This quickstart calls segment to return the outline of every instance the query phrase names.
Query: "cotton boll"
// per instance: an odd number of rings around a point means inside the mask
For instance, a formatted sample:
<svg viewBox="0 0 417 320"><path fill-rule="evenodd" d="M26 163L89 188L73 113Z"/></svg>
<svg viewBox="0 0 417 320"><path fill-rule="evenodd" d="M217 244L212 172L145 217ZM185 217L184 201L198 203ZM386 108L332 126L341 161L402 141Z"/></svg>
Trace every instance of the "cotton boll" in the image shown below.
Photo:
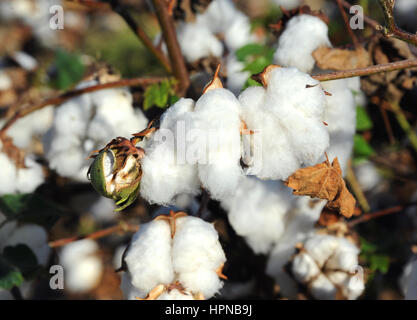
<svg viewBox="0 0 417 320"><path fill-rule="evenodd" d="M7 246L14 246L19 244L23 244L28 246L33 252L36 256L38 264L46 265L51 250L48 244L48 238L45 229L37 225L33 224L26 224L16 228L11 234L4 244L3 248Z"/></svg>
<svg viewBox="0 0 417 320"><path fill-rule="evenodd" d="M199 159L198 174L201 182L205 188L209 191L212 198L220 200L233 194L243 173L240 164L241 151L240 128L241 124L239 116L239 103L235 96L229 91L225 89L220 88L206 92L196 103L194 114L194 125L201 133L195 142L200 148L206 147L207 153L203 159Z"/></svg>
<svg viewBox="0 0 417 320"><path fill-rule="evenodd" d="M223 282L219 279L217 274L213 271L205 268L201 268L188 272L184 272L180 274L178 278L181 284L188 290L199 293L201 292L206 299L213 297L223 286Z"/></svg>
<svg viewBox="0 0 417 320"><path fill-rule="evenodd" d="M376 167L375 166L372 162L367 161L362 163L361 163L356 166L355 169L356 176L361 187L363 191L371 191L379 185L382 179L378 172Z"/></svg>
<svg viewBox="0 0 417 320"><path fill-rule="evenodd" d="M141 290L132 285L132 278L130 272L124 272L122 276L121 285L121 289L123 293L124 298L128 300L137 300L137 298L145 297L149 293Z"/></svg>
<svg viewBox="0 0 417 320"><path fill-rule="evenodd" d="M296 8L301 5L301 0L274 0L271 2L273 2L277 5L282 7L287 10L291 10Z"/></svg>
<svg viewBox="0 0 417 320"><path fill-rule="evenodd" d="M174 279L174 275L171 257L171 230L169 224L164 221L153 221L143 225L135 235L125 257L125 261L132 278L132 285L140 291L148 293L156 286L160 284L170 284ZM146 297L143 294L141 298Z"/></svg>
<svg viewBox="0 0 417 320"><path fill-rule="evenodd" d="M200 183L198 179L197 168L195 164L190 164L187 158L187 154L186 135L190 127L194 103L192 99L181 99L163 114L161 122L160 129L150 138L145 147L145 156L141 163L143 172L141 180L140 191L141 196L150 203L155 203L167 205L173 202L175 196L185 193L196 194L200 192ZM183 130L179 127L183 125Z"/></svg>
<svg viewBox="0 0 417 320"><path fill-rule="evenodd" d="M285 229L285 218L293 199L290 189L284 186L281 182L269 181L264 181L251 177L243 177L239 183L238 187L234 196L222 202L222 206L228 211L228 217L230 222L236 233L245 238L248 243L255 253L267 253L273 244L279 241Z"/></svg>
<svg viewBox="0 0 417 320"><path fill-rule="evenodd" d="M310 289L311 293L316 299L323 300L333 300L336 298L336 294L337 290L336 288L333 284L327 277L322 274L320 274L310 285Z"/></svg>
<svg viewBox="0 0 417 320"><path fill-rule="evenodd" d="M232 23L225 29L224 34L224 40L229 51L234 51L253 41L253 37L251 35L251 27L249 19L247 16L239 12L239 14L236 14L234 19Z"/></svg>
<svg viewBox="0 0 417 320"><path fill-rule="evenodd" d="M314 58L312 56L313 51L322 46L326 46L330 47L331 45L327 35L328 31L328 27L320 18L309 15L300 15L292 18L288 23L284 31L280 36L277 50L274 56L274 62L282 66L295 67L304 72L309 72L313 69L315 62Z"/></svg>
<svg viewBox="0 0 417 320"><path fill-rule="evenodd" d="M349 300L354 300L358 298L362 294L364 290L364 286L363 279L356 276L352 276L345 272L337 271L329 272L325 274L331 282L335 285L342 289L342 294Z"/></svg>
<svg viewBox="0 0 417 320"><path fill-rule="evenodd" d="M58 134L67 135L73 135L79 137L83 137L87 128L88 123L89 115L91 111L91 101L89 95L81 95L81 96L71 99L64 103L58 108L56 108L55 113L54 124L54 128Z"/></svg>
<svg viewBox="0 0 417 320"><path fill-rule="evenodd" d="M25 159L25 164L26 168L20 168L17 170L16 183L16 189L21 193L29 193L33 192L36 188L44 182L44 176L42 166L27 156Z"/></svg>
<svg viewBox="0 0 417 320"><path fill-rule="evenodd" d="M318 275L320 271L319 267L313 258L309 255L305 253L301 253L296 256L292 262L292 272L295 278L300 282L305 283L309 281Z"/></svg>
<svg viewBox="0 0 417 320"><path fill-rule="evenodd" d="M326 268L329 269L342 270L348 272L353 272L358 265L358 255L360 250L352 243L346 239L342 238L337 238L338 242L339 242L338 246L336 250L333 254L328 260L326 264Z"/></svg>
<svg viewBox="0 0 417 320"><path fill-rule="evenodd" d="M158 300L194 300L194 297L190 294L181 292L176 289L174 289L168 292L166 291L160 295L157 299Z"/></svg>
<svg viewBox="0 0 417 320"><path fill-rule="evenodd" d="M0 167L2 168L0 171L0 195L7 194L11 194L15 192L16 191L15 182L17 174L17 172L15 164L8 157L5 153L0 152Z"/></svg>
<svg viewBox="0 0 417 320"><path fill-rule="evenodd" d="M203 24L209 28L213 33L217 34L227 30L237 17L243 13L239 12L234 5L233 1L229 0L213 0L210 4L206 9L203 14L197 16L197 21Z"/></svg>
<svg viewBox="0 0 417 320"><path fill-rule="evenodd" d="M338 239L332 236L324 235L315 235L310 238L305 242L304 247L310 256L316 261L320 268L324 266L324 264L332 255L339 245Z"/></svg>
<svg viewBox="0 0 417 320"><path fill-rule="evenodd" d="M80 170L84 162L86 157L84 153L80 149L75 147L76 148L70 148L62 152L57 153L53 155L49 162L49 168L56 170L59 175L66 177L76 176ZM87 181L87 177L88 176L84 175L84 181Z"/></svg>
<svg viewBox="0 0 417 320"><path fill-rule="evenodd" d="M226 60L227 76L226 87L235 94L239 94L250 74L248 71L243 71L245 65L241 61L237 60L236 56L233 54L229 54Z"/></svg>
<svg viewBox="0 0 417 320"><path fill-rule="evenodd" d="M218 57L222 56L223 52L223 48L222 44L211 32L204 24L198 23L180 23L177 28L177 35L181 50L185 58L189 62L193 62L205 57L213 56Z"/></svg>
<svg viewBox="0 0 417 320"><path fill-rule="evenodd" d="M60 259L60 264L64 267L65 273L65 285L70 291L78 293L88 292L98 285L102 275L103 269L103 265L101 259L97 256L98 246L95 241L88 239L76 241L63 247L59 255Z"/></svg>

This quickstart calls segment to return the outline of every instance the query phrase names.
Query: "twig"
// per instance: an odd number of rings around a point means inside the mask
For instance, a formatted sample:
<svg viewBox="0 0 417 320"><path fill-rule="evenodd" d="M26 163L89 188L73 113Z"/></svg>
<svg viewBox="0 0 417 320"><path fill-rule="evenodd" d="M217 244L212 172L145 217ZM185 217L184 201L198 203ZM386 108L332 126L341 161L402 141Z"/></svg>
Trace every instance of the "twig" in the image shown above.
<svg viewBox="0 0 417 320"><path fill-rule="evenodd" d="M49 98L45 100L26 108L22 109L18 111L8 120L0 130L0 136L4 134L18 119L23 117L31 113L49 105L57 106L61 104L71 98L78 96L82 94L105 89L112 88L128 86L145 86L161 82L162 80L167 79L162 77L157 77L153 78L139 78L123 79L118 81L101 84L96 85L80 89L69 91L61 94L55 97Z"/></svg>
<svg viewBox="0 0 417 320"><path fill-rule="evenodd" d="M370 206L357 179L354 173L352 166L351 161L349 161L347 167L346 179L354 194L359 204L364 212L369 212L370 210Z"/></svg>
<svg viewBox="0 0 417 320"><path fill-rule="evenodd" d="M347 15L347 14L343 8L342 0L337 0L339 10L342 16L347 30L353 42L356 49L360 48L361 46L359 42L352 29L351 27L350 29L349 19Z"/></svg>
<svg viewBox="0 0 417 320"><path fill-rule="evenodd" d="M311 76L315 79L321 81L326 81L347 78L361 76L366 76L378 73L392 71L409 68L417 67L417 59L409 59L405 60L383 64L375 65L367 67L348 70L339 71L330 73L325 73Z"/></svg>
<svg viewBox="0 0 417 320"><path fill-rule="evenodd" d="M388 116L387 111L386 109L380 106L380 108L379 109L384 122L384 124L386 128L389 139L391 145L395 145L396 142Z"/></svg>
<svg viewBox="0 0 417 320"><path fill-rule="evenodd" d="M49 246L52 248L60 247L68 244L72 242L84 239L96 239L100 238L119 232L136 232L140 229L138 225L131 225L124 223L119 223L121 224L97 231L85 236L76 236L57 240L49 242Z"/></svg>
<svg viewBox="0 0 417 320"><path fill-rule="evenodd" d="M163 0L153 0L153 2L158 20L161 27L164 39L166 44L174 75L178 81L178 94L182 96L185 94L190 84L190 80L188 74L187 68L176 36L176 31L173 19L170 15L167 8L166 2Z"/></svg>
<svg viewBox="0 0 417 320"><path fill-rule="evenodd" d="M381 30L385 36L390 37L394 37L407 42L417 47L417 34L412 34L405 31L401 29L397 26L395 21L393 12L395 3L395 0L378 0L383 10L386 24L386 26L381 28Z"/></svg>
<svg viewBox="0 0 417 320"><path fill-rule="evenodd" d="M150 50L163 66L167 72L171 73L172 71L171 64L167 58L159 48L154 45L152 41L143 30L139 26L134 20L128 11L124 7L120 5L118 0L111 0L111 6L115 12L119 14L123 18L127 24L138 37L146 47Z"/></svg>

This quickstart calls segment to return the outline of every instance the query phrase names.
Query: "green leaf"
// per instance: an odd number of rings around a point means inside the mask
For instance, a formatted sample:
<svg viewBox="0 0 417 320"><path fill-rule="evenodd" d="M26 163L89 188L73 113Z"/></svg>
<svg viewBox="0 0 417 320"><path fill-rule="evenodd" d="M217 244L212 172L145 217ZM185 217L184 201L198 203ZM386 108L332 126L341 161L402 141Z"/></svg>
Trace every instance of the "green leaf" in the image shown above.
<svg viewBox="0 0 417 320"><path fill-rule="evenodd" d="M23 276L26 279L30 278L35 275L39 268L39 267L36 255L33 252L27 245L22 244L18 244L14 246L8 246L4 248L3 253L3 257L17 268Z"/></svg>
<svg viewBox="0 0 417 320"><path fill-rule="evenodd" d="M41 225L47 229L50 229L60 217L67 213L66 211L55 203L45 198L38 194L34 193L32 194L21 194L5 195L0 198L0 210L5 214L8 219L18 220L24 222L29 222Z"/></svg>
<svg viewBox="0 0 417 320"><path fill-rule="evenodd" d="M260 44L252 43L254 44L248 44L238 49L235 53L237 59L242 62L245 62L250 56L255 55L264 55L268 50L269 49L265 46Z"/></svg>
<svg viewBox="0 0 417 320"><path fill-rule="evenodd" d="M14 266L6 259L1 255L0 256L0 288L8 290L15 286L19 286L24 280L23 276L22 275L16 267Z"/></svg>
<svg viewBox="0 0 417 320"><path fill-rule="evenodd" d="M271 64L271 61L266 57L262 56L246 64L243 70L244 71L248 71L252 74L256 74L261 72L265 69L264 68Z"/></svg>
<svg viewBox="0 0 417 320"><path fill-rule="evenodd" d="M376 153L374 150L369 144L361 135L357 134L355 134L354 139L354 157L357 159L368 158Z"/></svg>
<svg viewBox="0 0 417 320"><path fill-rule="evenodd" d="M365 108L363 107L358 107L360 106L356 107L356 128L358 131L362 131L371 129L373 126L372 120L370 118L367 113Z"/></svg>
<svg viewBox="0 0 417 320"><path fill-rule="evenodd" d="M248 78L245 83L242 89L243 90L251 86L263 86L258 82L256 81L251 78Z"/></svg>
<svg viewBox="0 0 417 320"><path fill-rule="evenodd" d="M374 254L369 257L369 268L373 271L378 271L382 273L383 274L387 273L389 268L390 262L389 258L387 255L379 254Z"/></svg>
<svg viewBox="0 0 417 320"><path fill-rule="evenodd" d="M56 74L52 81L52 84L55 88L63 90L68 88L81 80L84 74L85 68L81 60L80 56L72 53L67 52L63 50L57 50L55 54L55 60Z"/></svg>
<svg viewBox="0 0 417 320"><path fill-rule="evenodd" d="M162 108L166 108L171 101L171 97L175 96L175 92L173 86L174 86L174 82L167 80L165 80L160 83L151 85L147 87L144 94L144 99L143 108L145 111L154 106ZM172 99L175 100L175 98Z"/></svg>

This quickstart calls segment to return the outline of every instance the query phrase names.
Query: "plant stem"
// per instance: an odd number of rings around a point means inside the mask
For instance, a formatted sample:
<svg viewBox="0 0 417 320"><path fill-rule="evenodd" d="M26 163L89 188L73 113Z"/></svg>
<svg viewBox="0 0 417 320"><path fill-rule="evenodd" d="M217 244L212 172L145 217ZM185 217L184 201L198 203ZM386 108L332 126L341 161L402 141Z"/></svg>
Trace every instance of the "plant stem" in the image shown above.
<svg viewBox="0 0 417 320"><path fill-rule="evenodd" d="M343 8L342 0L337 0L339 10L342 16L347 30L353 42L356 49L360 48L361 46L358 40L349 24L349 19L344 9Z"/></svg>
<svg viewBox="0 0 417 320"><path fill-rule="evenodd" d="M351 161L349 161L347 167L346 179L354 194L359 204L364 212L369 212L370 210L370 206L357 179L354 173L352 166Z"/></svg>
<svg viewBox="0 0 417 320"><path fill-rule="evenodd" d="M403 130L407 135L413 148L417 153L417 135L414 131L412 127L405 116L399 104L400 103L394 102L389 103L389 104L396 117L397 121Z"/></svg>

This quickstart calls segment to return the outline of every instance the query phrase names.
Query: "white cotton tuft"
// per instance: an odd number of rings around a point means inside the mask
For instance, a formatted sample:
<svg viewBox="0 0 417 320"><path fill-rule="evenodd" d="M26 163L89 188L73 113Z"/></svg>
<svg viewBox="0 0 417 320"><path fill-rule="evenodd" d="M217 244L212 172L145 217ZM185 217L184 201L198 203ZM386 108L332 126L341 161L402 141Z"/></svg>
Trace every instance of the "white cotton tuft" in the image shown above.
<svg viewBox="0 0 417 320"><path fill-rule="evenodd" d="M314 58L312 56L313 51L322 46L326 46L330 47L331 45L327 35L328 31L327 25L318 17L303 14L292 18L288 23L284 31L280 36L277 50L274 56L274 62L279 65L289 67L295 67L304 72L309 72L313 69L315 62Z"/></svg>
<svg viewBox="0 0 417 320"><path fill-rule="evenodd" d="M25 164L26 168L20 168L17 170L16 183L16 189L21 193L29 193L33 192L36 188L44 182L44 176L42 166L27 156L25 159Z"/></svg>
<svg viewBox="0 0 417 320"><path fill-rule="evenodd" d="M406 265L404 269L402 277L400 279L400 284L406 300L417 300L417 260L410 260Z"/></svg>
<svg viewBox="0 0 417 320"><path fill-rule="evenodd" d="M156 286L160 284L170 284L174 279L174 275L171 257L171 232L169 224L164 221L153 221L141 226L139 230L134 236L125 257L125 261L132 278L132 285L141 292L149 292ZM139 297L144 298L145 296Z"/></svg>
<svg viewBox="0 0 417 320"><path fill-rule="evenodd" d="M333 283L324 275L323 274L319 274L317 278L313 280L310 286L310 290L312 295L317 299L322 300L333 300L336 298L336 294L337 290Z"/></svg>
<svg viewBox="0 0 417 320"><path fill-rule="evenodd" d="M381 178L379 174L377 169L373 163L368 161L358 164L355 168L355 174L362 189L362 190L367 191L371 191L377 187L380 183L382 179Z"/></svg>
<svg viewBox="0 0 417 320"><path fill-rule="evenodd" d="M335 285L340 287L344 296L349 300L354 300L358 298L363 292L365 288L364 287L363 279L360 278L361 274L357 276L350 276L348 273L339 271L335 271L331 272L328 272L326 275L331 282Z"/></svg>
<svg viewBox="0 0 417 320"><path fill-rule="evenodd" d="M123 297L128 300L136 300L137 302L137 298L141 298L145 297L148 293L147 291L143 291L135 287L132 283L132 277L130 273L131 272L124 272L122 276L121 284L120 286L123 293Z"/></svg>
<svg viewBox="0 0 417 320"><path fill-rule="evenodd" d="M304 253L301 253L295 257L292 263L292 271L295 278L299 281L304 283L309 281L315 277L320 273L320 269L315 260L308 254Z"/></svg>
<svg viewBox="0 0 417 320"><path fill-rule="evenodd" d="M141 163L143 174L141 179L140 192L141 196L150 203L170 204L174 201L174 197L183 193L196 194L200 192L200 183L198 179L197 168L195 164L188 163L187 158L186 134L191 125L192 112L194 108L194 101L191 99L181 99L164 113L161 122L160 129L150 138L145 147L145 156Z"/></svg>
<svg viewBox="0 0 417 320"><path fill-rule="evenodd" d="M203 186L209 191L212 198L220 200L233 195L239 181L243 174L240 164L241 148L240 128L241 124L239 113L240 106L238 101L234 95L229 91L222 88L207 91L196 103L194 114L194 126L200 133L195 141L200 148L206 146L207 152L198 161L198 175Z"/></svg>
<svg viewBox="0 0 417 320"><path fill-rule="evenodd" d="M1 166L0 175L0 195L6 194L10 194L15 193L16 189L15 183L17 172L15 164L8 157L5 153L1 152L0 153L0 168Z"/></svg>
<svg viewBox="0 0 417 320"><path fill-rule="evenodd" d="M195 300L193 296L192 295L187 293L183 293L177 290L178 289L174 289L169 292L166 291L161 294L157 299L158 300Z"/></svg>
<svg viewBox="0 0 417 320"><path fill-rule="evenodd" d="M71 291L77 293L87 292L95 288L100 282L103 270L103 265L101 260L97 255L99 247L95 241L89 239L85 239L70 243L63 247L59 255L60 264L62 265L65 271L65 287Z"/></svg>
<svg viewBox="0 0 417 320"><path fill-rule="evenodd" d="M291 10L296 8L301 5L301 0L274 0L271 2L273 2L277 5L282 7L287 10Z"/></svg>
<svg viewBox="0 0 417 320"><path fill-rule="evenodd" d="M11 234L4 244L3 248L7 246L14 246L19 244L23 244L28 246L33 252L36 256L38 264L46 266L49 256L51 250L48 244L48 238L45 229L40 226L33 224L24 224L24 225L17 227Z"/></svg>
<svg viewBox="0 0 417 320"><path fill-rule="evenodd" d="M338 246L338 241L335 237L327 235L316 235L312 237L305 242L304 247L308 253L317 263L321 269L324 265L324 264L330 257L334 252Z"/></svg>
<svg viewBox="0 0 417 320"><path fill-rule="evenodd" d="M250 75L249 71L243 71L244 67L244 63L238 60L234 54L229 54L227 57L226 62L227 76L226 87L236 95L238 95L246 82Z"/></svg>

